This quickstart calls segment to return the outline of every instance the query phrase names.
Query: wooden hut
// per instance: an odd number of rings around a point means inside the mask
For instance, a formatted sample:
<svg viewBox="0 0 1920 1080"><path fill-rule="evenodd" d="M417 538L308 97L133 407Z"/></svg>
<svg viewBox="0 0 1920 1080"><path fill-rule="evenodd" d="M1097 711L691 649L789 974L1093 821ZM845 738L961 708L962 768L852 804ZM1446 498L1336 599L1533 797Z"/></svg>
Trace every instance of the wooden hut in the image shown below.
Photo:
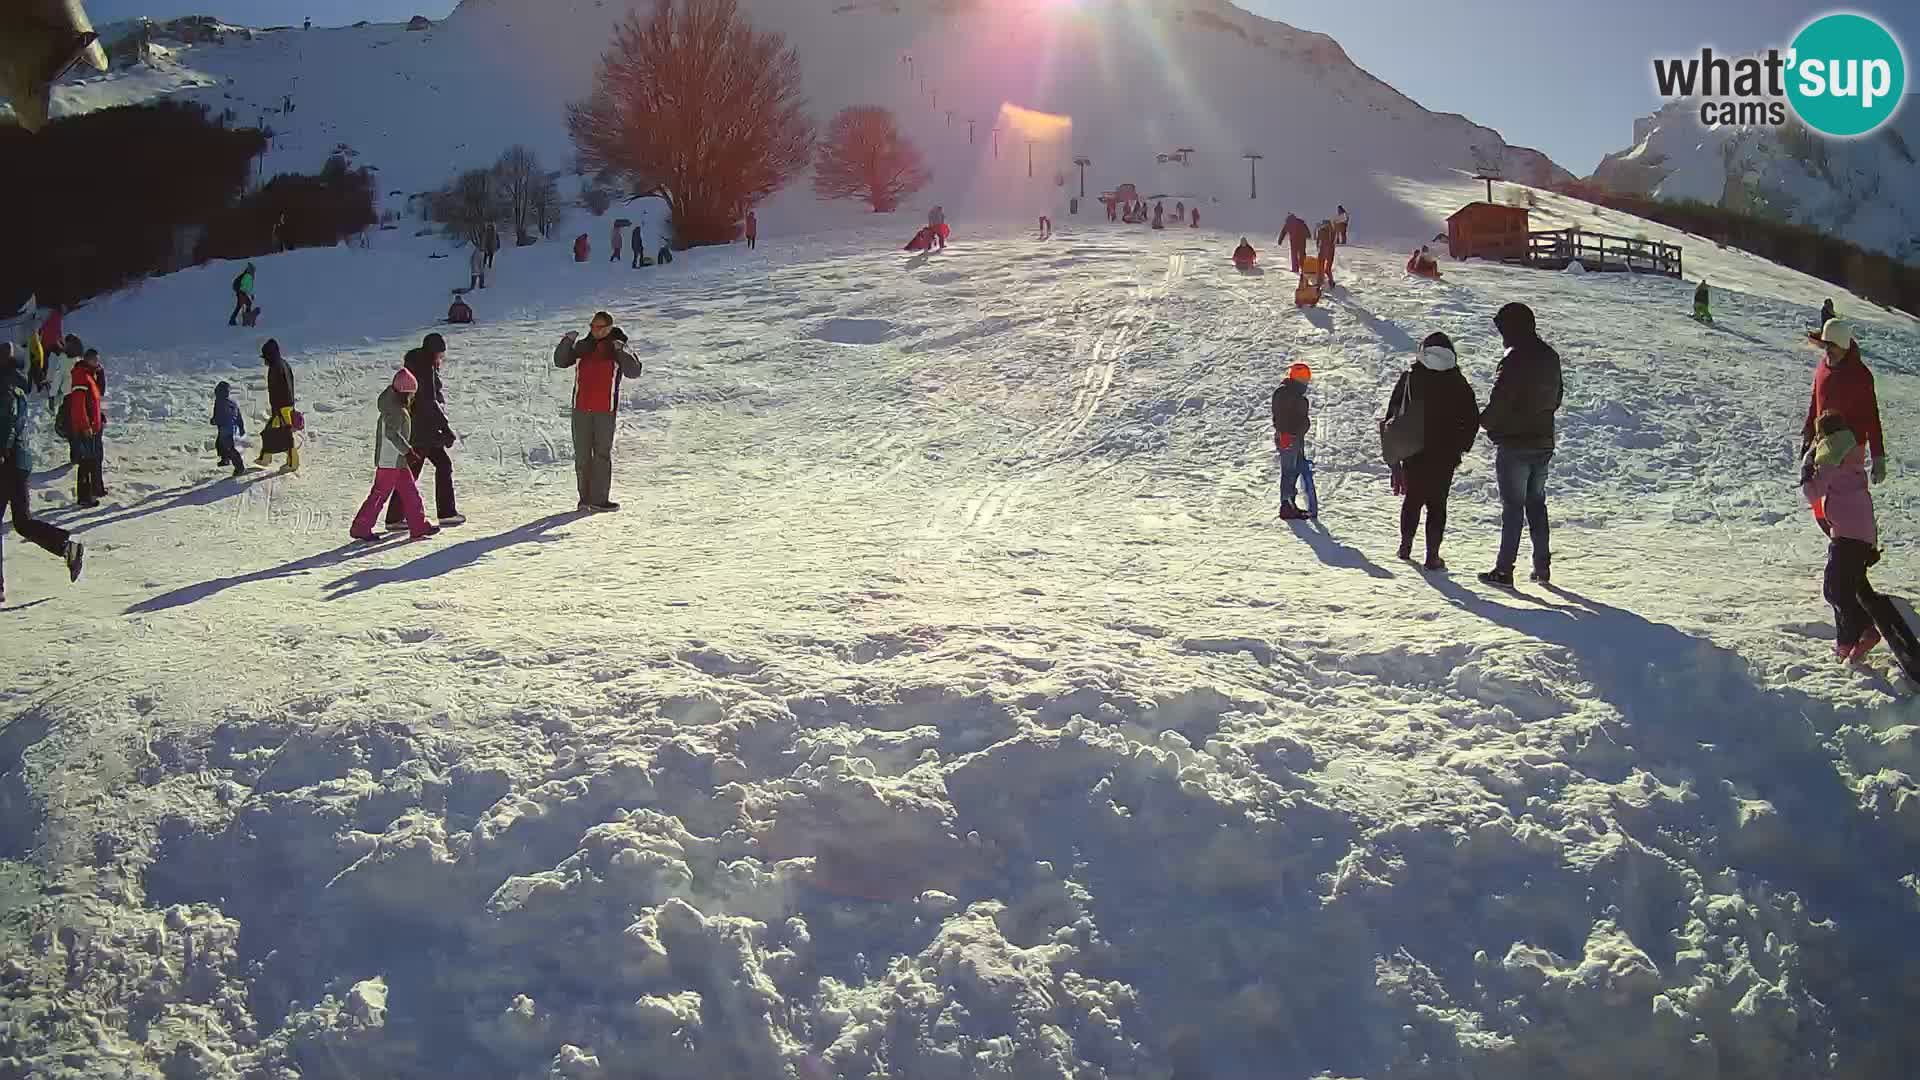
<svg viewBox="0 0 1920 1080"><path fill-rule="evenodd" d="M1529 213L1525 207L1508 206L1486 201L1475 201L1459 209L1447 219L1448 250L1452 258L1524 259L1528 256L1529 234Z"/></svg>

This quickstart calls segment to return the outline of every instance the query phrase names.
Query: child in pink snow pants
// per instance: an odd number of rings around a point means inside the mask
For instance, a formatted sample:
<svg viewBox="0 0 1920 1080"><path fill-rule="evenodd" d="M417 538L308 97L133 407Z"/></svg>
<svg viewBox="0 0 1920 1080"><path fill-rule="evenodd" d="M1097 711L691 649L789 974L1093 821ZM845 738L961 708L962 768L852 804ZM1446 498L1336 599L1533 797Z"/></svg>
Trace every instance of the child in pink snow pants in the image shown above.
<svg viewBox="0 0 1920 1080"><path fill-rule="evenodd" d="M412 398L419 388L417 379L411 371L403 368L395 374L392 384L379 396L374 449L375 477L371 491L352 523L350 533L353 538L365 541L376 540L375 523L390 497L397 495L413 540L436 534L440 530L426 520L420 495L409 467L409 457L415 453L411 446L410 435Z"/></svg>

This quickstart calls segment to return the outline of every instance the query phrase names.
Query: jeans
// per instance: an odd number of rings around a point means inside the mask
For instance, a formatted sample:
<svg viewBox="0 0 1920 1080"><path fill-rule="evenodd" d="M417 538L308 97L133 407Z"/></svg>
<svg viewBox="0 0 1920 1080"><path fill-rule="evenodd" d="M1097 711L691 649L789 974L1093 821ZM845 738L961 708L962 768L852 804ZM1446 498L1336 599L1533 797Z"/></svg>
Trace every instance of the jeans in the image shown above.
<svg viewBox="0 0 1920 1080"><path fill-rule="evenodd" d="M1289 448L1275 450L1281 469L1281 494L1283 506L1295 506L1301 471L1301 463L1305 456L1306 449L1304 437L1297 437Z"/></svg>
<svg viewBox="0 0 1920 1080"><path fill-rule="evenodd" d="M1535 572L1546 571L1550 566L1549 525L1545 493L1552 450L1521 450L1501 447L1496 452L1496 478L1502 506L1502 536L1495 571L1511 573L1516 562L1523 522L1530 534Z"/></svg>
<svg viewBox="0 0 1920 1080"><path fill-rule="evenodd" d="M588 412L576 410L572 415L571 424L579 501L589 505L602 505L610 501L611 451L617 418L613 412Z"/></svg>
<svg viewBox="0 0 1920 1080"><path fill-rule="evenodd" d="M435 484L436 518L446 518L457 513L453 476L453 467L446 449L439 447L417 447L421 455L420 463L407 465L410 475L417 481L426 462L431 462L435 468ZM404 519L404 508L401 496L397 490L388 503L385 520L389 528L397 527Z"/></svg>

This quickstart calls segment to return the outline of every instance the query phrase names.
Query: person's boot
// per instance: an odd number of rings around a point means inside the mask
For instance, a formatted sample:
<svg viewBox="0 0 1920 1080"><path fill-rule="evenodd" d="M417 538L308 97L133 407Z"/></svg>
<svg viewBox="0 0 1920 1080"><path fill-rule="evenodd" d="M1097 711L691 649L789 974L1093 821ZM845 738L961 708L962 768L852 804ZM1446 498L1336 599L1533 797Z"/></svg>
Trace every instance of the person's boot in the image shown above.
<svg viewBox="0 0 1920 1080"><path fill-rule="evenodd" d="M286 464L283 471L287 473L293 473L298 471L299 467L299 456L297 448L288 451Z"/></svg>
<svg viewBox="0 0 1920 1080"><path fill-rule="evenodd" d="M259 467L267 467L271 462L272 454L264 449L255 457L254 464Z"/></svg>
<svg viewBox="0 0 1920 1080"><path fill-rule="evenodd" d="M1412 538L1403 538L1397 552L1397 558L1401 561L1412 562Z"/></svg>
<svg viewBox="0 0 1920 1080"><path fill-rule="evenodd" d="M1480 574L1479 579L1482 583L1499 587L1511 589L1515 584L1513 574L1511 570L1494 569Z"/></svg>

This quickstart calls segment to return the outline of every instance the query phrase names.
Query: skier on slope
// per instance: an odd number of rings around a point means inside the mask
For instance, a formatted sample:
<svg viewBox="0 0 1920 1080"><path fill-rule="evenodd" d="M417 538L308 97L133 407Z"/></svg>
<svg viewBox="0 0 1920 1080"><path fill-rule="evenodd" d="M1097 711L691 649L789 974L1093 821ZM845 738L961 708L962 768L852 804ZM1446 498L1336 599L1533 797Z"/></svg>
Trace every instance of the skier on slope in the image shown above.
<svg viewBox="0 0 1920 1080"><path fill-rule="evenodd" d="M409 441L412 452L405 464L416 484L425 463L430 461L435 467L436 518L440 527L463 525L467 519L457 511L452 463L448 451L458 441L445 415L445 394L441 373L447 348L444 337L438 333L428 333L419 348L408 351L404 359L403 369L413 374L418 388L412 400ZM406 513L403 496L396 490L388 502L385 521L388 531L397 530L403 523Z"/></svg>

